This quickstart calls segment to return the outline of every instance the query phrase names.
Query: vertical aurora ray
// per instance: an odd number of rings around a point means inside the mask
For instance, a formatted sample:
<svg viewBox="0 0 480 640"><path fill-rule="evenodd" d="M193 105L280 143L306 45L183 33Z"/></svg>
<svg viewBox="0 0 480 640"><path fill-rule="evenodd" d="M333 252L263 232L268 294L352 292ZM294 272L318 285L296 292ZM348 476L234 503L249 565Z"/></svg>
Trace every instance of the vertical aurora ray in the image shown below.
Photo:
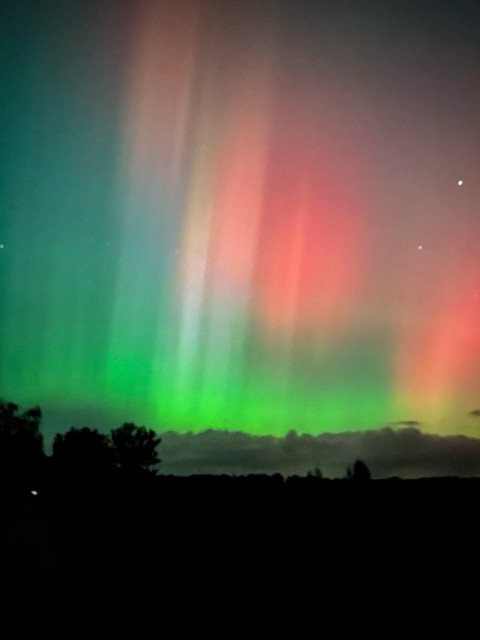
<svg viewBox="0 0 480 640"><path fill-rule="evenodd" d="M473 261L458 273L452 267L444 274L439 292L425 306L422 325L406 333L403 340L399 341L398 368L398 394L419 412L427 407L431 419L438 421L455 415L455 411L468 402L473 405L478 394L477 382L480 378L480 298L477 289L480 274L477 261Z"/></svg>
<svg viewBox="0 0 480 640"><path fill-rule="evenodd" d="M244 2L240 8L214 0L127 0L120 6L107 0L97 9L56 4L50 15L33 6L30 18L21 8L6 21L5 41L12 69L6 71L10 108L1 106L5 127L0 162L5 189L0 190L0 383L3 396L67 408L84 406L114 420L132 419L160 429L197 430L212 427L282 435L292 428L311 433L375 427L412 418L432 430L464 429L461 417L478 406L480 372L479 225L478 146L465 125L452 128L453 92L444 88L458 81L463 122L478 126L479 96L470 88L473 68L454 74L449 62L431 62L414 35L400 30L390 48L382 40L389 13L369 17L379 28L371 32L354 2L346 15L325 3L303 3L295 11L291 2ZM404 37L421 52L418 75L400 54ZM20 27L28 31L26 53L19 47L14 35ZM440 63L448 84L430 78ZM434 51L446 36L442 33L429 43Z"/></svg>

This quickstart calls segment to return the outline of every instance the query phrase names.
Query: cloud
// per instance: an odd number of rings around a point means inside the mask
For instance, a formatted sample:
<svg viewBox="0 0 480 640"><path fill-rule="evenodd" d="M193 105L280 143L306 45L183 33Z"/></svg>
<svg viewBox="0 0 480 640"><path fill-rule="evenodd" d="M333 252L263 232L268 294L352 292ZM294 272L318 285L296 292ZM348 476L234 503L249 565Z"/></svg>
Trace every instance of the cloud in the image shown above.
<svg viewBox="0 0 480 640"><path fill-rule="evenodd" d="M200 433L181 434L171 431L161 433L162 442L159 449L161 459L160 472L167 474L188 475L197 473L218 474L281 473L285 475L303 475L318 466L326 477L344 477L347 469L357 458L364 460L376 478L398 476L406 478L449 475L464 476L480 475L480 438L463 436L442 436L425 433L420 429L421 423L415 420L404 420L388 424L384 429L335 434L301 435L292 430L284 437L249 435L243 432L211 429ZM89 406L78 407L74 414L66 407L53 405L43 407L42 431L45 436L45 450L51 454L51 443L56 432L62 432L72 425L79 427L87 425L106 433L126 421L116 419L100 408ZM480 408L469 412L469 416L480 417ZM21 408L32 406L36 402L23 402ZM127 417L139 424L145 424L134 416Z"/></svg>
<svg viewBox="0 0 480 640"><path fill-rule="evenodd" d="M387 426L393 428L406 428L404 427L418 428L420 427L422 423L418 421L414 420L403 420L405 421L400 421L391 423Z"/></svg>
<svg viewBox="0 0 480 640"><path fill-rule="evenodd" d="M364 460L376 478L396 476L407 478L431 476L467 476L480 475L480 439L463 436L442 436L423 433L414 425L396 429L390 426L379 430L318 435L299 435L292 430L283 438L271 436L251 436L241 432L209 430L196 434L191 433L181 434L171 431L161 434L161 473L181 475L200 474L216 474L281 473L285 475L303 475L319 466L326 477L344 477L348 466L357 458Z"/></svg>

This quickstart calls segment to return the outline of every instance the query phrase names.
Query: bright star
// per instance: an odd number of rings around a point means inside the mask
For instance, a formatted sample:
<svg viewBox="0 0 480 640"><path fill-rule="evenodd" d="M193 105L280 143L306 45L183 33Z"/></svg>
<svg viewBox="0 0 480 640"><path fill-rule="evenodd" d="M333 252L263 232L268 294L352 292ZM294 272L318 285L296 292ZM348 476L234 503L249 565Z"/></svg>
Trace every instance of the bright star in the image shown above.
<svg viewBox="0 0 480 640"><path fill-rule="evenodd" d="M457 181L457 185L460 186L464 185L463 184L463 180L461 179Z"/></svg>

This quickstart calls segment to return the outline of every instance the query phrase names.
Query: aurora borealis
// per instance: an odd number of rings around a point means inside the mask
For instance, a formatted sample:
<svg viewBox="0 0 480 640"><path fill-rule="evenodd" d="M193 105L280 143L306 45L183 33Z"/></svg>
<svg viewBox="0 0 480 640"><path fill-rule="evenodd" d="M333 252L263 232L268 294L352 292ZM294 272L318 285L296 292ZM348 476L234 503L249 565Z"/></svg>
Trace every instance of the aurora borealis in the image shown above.
<svg viewBox="0 0 480 640"><path fill-rule="evenodd" d="M405 420L419 421L427 432L480 435L480 422L469 414L480 406L480 15L474 1L260 2L149 0L6 2L1 23L2 70L0 179L0 395L24 404L39 403L48 412L101 416L109 423L130 419L159 430L240 429L251 434L318 433L370 429Z"/></svg>

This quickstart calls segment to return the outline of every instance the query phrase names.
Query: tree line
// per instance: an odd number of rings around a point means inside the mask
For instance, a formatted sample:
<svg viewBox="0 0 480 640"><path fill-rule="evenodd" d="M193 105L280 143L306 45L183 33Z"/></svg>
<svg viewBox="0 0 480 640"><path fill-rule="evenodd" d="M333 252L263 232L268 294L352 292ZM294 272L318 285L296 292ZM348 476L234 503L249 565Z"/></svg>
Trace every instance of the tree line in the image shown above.
<svg viewBox="0 0 480 640"><path fill-rule="evenodd" d="M120 480L136 481L157 475L160 460L157 448L161 440L154 431L128 422L106 434L91 428L71 428L64 434L56 433L51 457L45 454L40 426L42 415L41 408L35 407L22 412L16 403L0 401L0 491L23 490L27 489L35 492L39 483L63 483L70 488L77 486L92 486Z"/></svg>
<svg viewBox="0 0 480 640"><path fill-rule="evenodd" d="M40 430L42 412L38 406L21 412L16 403L0 401L0 492L20 490L29 490L35 493L38 486L53 485L57 488L62 487L67 490L106 487L121 483L124 487L126 482L135 485L140 482L150 480L157 475L160 461L158 450L161 440L153 430L128 422L106 434L91 428L71 428L64 434L56 433L53 443L52 455L46 456L43 446L43 436ZM347 468L346 479L362 482L372 479L367 465L361 460L356 460L353 466ZM318 466L312 471L308 472L307 477L322 480L324 475Z"/></svg>

